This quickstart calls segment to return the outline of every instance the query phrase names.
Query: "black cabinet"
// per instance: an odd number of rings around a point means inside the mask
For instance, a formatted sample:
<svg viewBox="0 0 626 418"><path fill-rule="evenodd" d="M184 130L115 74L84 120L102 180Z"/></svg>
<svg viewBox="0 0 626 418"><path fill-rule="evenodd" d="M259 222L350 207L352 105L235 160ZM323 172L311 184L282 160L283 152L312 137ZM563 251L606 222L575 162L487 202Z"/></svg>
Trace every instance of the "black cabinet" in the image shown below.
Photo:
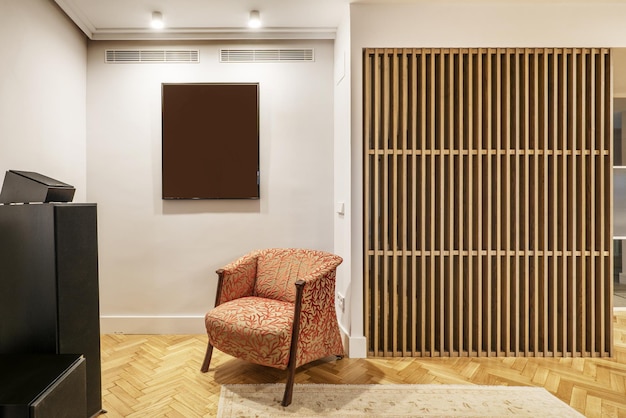
<svg viewBox="0 0 626 418"><path fill-rule="evenodd" d="M101 376L97 240L97 217L95 204L46 203L34 204L0 205L0 354L18 353L83 354L86 361L86 376L87 416L93 416L101 412Z"/></svg>
<svg viewBox="0 0 626 418"><path fill-rule="evenodd" d="M87 417L86 406L86 365L84 357L80 355L26 354L12 355L0 355L0 417L5 418L83 418Z"/></svg>

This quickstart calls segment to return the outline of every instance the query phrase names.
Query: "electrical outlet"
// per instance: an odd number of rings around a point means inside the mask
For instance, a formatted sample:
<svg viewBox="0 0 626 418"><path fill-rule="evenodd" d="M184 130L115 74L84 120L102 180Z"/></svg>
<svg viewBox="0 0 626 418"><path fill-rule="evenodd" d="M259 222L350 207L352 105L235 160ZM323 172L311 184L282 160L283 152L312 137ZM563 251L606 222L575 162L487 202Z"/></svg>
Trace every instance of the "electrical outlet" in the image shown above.
<svg viewBox="0 0 626 418"><path fill-rule="evenodd" d="M337 303L340 310L343 314L345 311L345 297L342 295L338 293L337 296Z"/></svg>

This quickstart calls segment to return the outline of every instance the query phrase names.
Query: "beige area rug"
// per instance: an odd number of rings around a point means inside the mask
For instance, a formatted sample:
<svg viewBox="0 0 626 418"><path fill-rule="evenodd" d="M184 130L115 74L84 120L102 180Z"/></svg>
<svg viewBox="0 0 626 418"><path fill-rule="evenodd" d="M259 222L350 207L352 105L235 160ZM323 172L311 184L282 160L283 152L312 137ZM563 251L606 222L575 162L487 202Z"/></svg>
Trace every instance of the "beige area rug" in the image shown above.
<svg viewBox="0 0 626 418"><path fill-rule="evenodd" d="M523 417L584 417L543 388L529 387L462 385L342 385L306 384L294 385L293 403L286 408L280 405L284 391L284 384L243 385L222 385L217 417L223 418L240 417L280 417L284 416L313 417L339 416L350 417L504 417L508 416Z"/></svg>

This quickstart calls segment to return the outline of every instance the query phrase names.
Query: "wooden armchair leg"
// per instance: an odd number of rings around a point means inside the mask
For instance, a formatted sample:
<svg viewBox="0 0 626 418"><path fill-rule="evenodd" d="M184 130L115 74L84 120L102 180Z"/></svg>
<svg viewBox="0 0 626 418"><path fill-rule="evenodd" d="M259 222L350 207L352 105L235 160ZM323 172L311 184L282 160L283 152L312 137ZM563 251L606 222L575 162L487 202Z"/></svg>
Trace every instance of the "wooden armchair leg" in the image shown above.
<svg viewBox="0 0 626 418"><path fill-rule="evenodd" d="M293 388L295 380L295 373L297 361L297 352L301 310L302 306L302 294L305 283L302 279L295 282L296 288L295 306L294 313L294 318L292 330L292 336L290 348L290 352L288 366L288 374L289 372L284 395L281 405L286 407L292 402Z"/></svg>
<svg viewBox="0 0 626 418"><path fill-rule="evenodd" d="M290 363L288 370L288 378L286 384L283 400L280 404L285 407L290 405L292 401L294 383L295 381L295 361Z"/></svg>
<svg viewBox="0 0 626 418"><path fill-rule="evenodd" d="M207 348L204 360L201 368L201 372L205 373L208 371L212 356L213 347L209 341Z"/></svg>

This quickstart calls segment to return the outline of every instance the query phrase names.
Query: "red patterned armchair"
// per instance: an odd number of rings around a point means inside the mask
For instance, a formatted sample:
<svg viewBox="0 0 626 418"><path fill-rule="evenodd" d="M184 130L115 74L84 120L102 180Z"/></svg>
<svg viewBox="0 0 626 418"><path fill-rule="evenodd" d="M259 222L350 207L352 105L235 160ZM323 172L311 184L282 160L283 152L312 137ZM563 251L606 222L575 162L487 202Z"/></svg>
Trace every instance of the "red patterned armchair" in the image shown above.
<svg viewBox="0 0 626 418"><path fill-rule="evenodd" d="M326 252L302 249L265 249L250 253L217 271L219 279L215 307L205 315L205 322L208 338L208 345L201 371L207 372L210 364L213 347L235 357L259 364L289 371L282 406L291 404L296 367L333 354L343 358L344 352L335 309L335 280L336 268L342 261L341 257Z"/></svg>

